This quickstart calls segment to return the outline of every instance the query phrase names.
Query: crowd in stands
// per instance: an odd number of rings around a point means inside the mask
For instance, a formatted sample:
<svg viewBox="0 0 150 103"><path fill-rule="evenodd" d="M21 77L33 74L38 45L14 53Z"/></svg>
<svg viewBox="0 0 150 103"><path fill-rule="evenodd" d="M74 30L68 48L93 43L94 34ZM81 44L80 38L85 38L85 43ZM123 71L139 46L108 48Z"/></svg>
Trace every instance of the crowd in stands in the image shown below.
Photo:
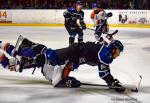
<svg viewBox="0 0 150 103"><path fill-rule="evenodd" d="M69 7L74 6L77 0L0 0L0 9L65 9ZM100 7L104 9L143 9L145 10L150 9L150 2L149 4L148 0L82 0L83 4L83 8L86 9L90 9L92 8L92 4L95 3L101 4L100 5Z"/></svg>

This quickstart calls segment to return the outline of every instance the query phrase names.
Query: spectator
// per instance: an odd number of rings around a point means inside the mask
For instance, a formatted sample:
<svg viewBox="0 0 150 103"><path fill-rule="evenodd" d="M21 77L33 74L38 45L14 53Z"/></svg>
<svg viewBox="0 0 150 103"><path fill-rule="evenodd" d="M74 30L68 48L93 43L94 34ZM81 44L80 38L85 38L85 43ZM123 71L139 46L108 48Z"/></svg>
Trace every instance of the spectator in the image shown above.
<svg viewBox="0 0 150 103"><path fill-rule="evenodd" d="M8 0L1 0L0 5L1 3L1 9L10 9L10 6Z"/></svg>
<svg viewBox="0 0 150 103"><path fill-rule="evenodd" d="M16 9L23 9L23 5L22 0L15 0L11 3L13 4L11 8Z"/></svg>
<svg viewBox="0 0 150 103"><path fill-rule="evenodd" d="M76 4L74 3L78 0L0 0L0 9L65 9ZM136 2L131 2L131 0L82 0L83 2L83 8L85 9L89 9L93 8L90 6L94 3L100 4L103 9L136 9L134 8L139 9L150 9L150 2L147 1L149 0L133 0ZM138 2L142 1L141 2L141 3Z"/></svg>

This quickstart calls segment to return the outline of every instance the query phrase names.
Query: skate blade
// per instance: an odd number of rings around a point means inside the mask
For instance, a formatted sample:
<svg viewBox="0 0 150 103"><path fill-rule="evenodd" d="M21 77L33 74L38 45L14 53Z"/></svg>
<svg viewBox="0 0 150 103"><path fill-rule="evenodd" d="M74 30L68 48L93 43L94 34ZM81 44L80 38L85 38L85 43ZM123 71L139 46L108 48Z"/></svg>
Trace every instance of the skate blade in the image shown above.
<svg viewBox="0 0 150 103"><path fill-rule="evenodd" d="M15 46L15 51L18 51L21 44L24 39L24 38L21 34L18 38L18 39Z"/></svg>

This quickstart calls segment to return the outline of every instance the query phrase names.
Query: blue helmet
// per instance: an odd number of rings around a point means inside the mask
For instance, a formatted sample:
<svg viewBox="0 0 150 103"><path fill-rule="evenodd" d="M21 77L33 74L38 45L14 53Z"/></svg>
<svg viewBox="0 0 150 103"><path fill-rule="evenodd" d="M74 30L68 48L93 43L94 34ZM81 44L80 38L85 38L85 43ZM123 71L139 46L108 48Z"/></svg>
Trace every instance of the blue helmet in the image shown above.
<svg viewBox="0 0 150 103"><path fill-rule="evenodd" d="M93 3L92 5L92 9L97 8L98 8L98 7L97 3Z"/></svg>
<svg viewBox="0 0 150 103"><path fill-rule="evenodd" d="M76 4L77 5L82 5L82 2L81 1L77 1Z"/></svg>
<svg viewBox="0 0 150 103"><path fill-rule="evenodd" d="M122 43L118 40L115 40L111 43L110 44L108 47L110 50L117 49L118 49L122 52L124 49L124 47Z"/></svg>
<svg viewBox="0 0 150 103"><path fill-rule="evenodd" d="M93 3L92 5L92 9L96 8L100 8L102 6L98 3Z"/></svg>
<svg viewBox="0 0 150 103"><path fill-rule="evenodd" d="M71 7L69 8L68 9L69 13L72 14L76 13L76 9L72 7Z"/></svg>

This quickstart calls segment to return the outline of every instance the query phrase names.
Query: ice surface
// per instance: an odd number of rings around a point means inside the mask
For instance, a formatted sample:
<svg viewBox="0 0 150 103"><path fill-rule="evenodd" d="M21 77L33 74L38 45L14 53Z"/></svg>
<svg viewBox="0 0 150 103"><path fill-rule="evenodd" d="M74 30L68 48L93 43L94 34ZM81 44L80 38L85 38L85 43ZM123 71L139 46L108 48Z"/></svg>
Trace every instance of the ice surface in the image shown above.
<svg viewBox="0 0 150 103"><path fill-rule="evenodd" d="M81 88L73 89L63 89L53 88L48 81L44 78L40 72L40 70L36 70L34 75L31 74L33 69L26 70L22 73L11 72L1 67L0 70L0 103L149 103L150 101L150 42L150 29L138 29L122 28L111 28L109 32L113 32L115 29L119 29L119 33L114 38L121 40L125 46L125 50L119 58L118 58L110 65L112 74L117 78L124 84L133 85L137 84L137 80L140 79L138 75L142 75L143 79L141 87L138 93L123 94L119 94L109 90L107 88L93 87L88 87L82 86ZM66 47L68 46L68 35L64 27L59 28L53 27L8 27L4 27L0 26L0 40L14 44L15 44L16 40L20 34L26 37L35 42L41 43L49 47L54 49ZM83 65L76 71L71 73L72 76L74 76L78 79L83 82L93 83L106 84L103 80L98 77L98 71L97 67L92 67L87 65ZM93 31L87 30L85 32L84 41L95 41L93 34Z"/></svg>

